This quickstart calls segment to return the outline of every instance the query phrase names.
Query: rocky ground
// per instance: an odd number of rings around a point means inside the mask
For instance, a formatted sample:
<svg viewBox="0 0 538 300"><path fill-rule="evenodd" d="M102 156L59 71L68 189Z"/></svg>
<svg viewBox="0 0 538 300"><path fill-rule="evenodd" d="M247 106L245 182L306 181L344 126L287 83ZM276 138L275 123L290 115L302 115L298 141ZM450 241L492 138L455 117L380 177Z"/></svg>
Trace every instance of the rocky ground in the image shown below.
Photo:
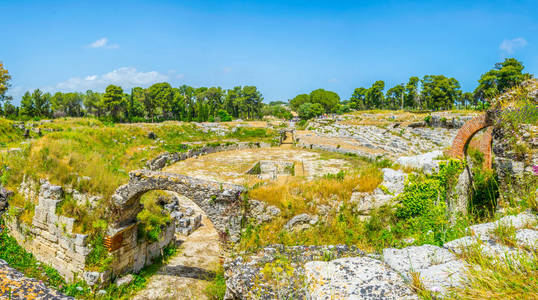
<svg viewBox="0 0 538 300"><path fill-rule="evenodd" d="M0 259L0 299L52 299L56 300L73 299L73 298L65 296L55 290L48 287L42 282L36 280L25 276L20 272L12 268L4 261Z"/></svg>
<svg viewBox="0 0 538 300"><path fill-rule="evenodd" d="M349 168L350 164L345 160L330 158L323 158L321 153L293 148L280 148L275 147L271 148L249 149L215 153L196 158L193 158L178 162L165 168L164 171L169 172L183 174L194 177L237 184L241 184L253 176L246 173L261 160L283 161L288 162L294 162L302 166L300 171L307 177L321 176L329 173L334 174L341 170Z"/></svg>
<svg viewBox="0 0 538 300"><path fill-rule="evenodd" d="M338 118L342 120L329 119L313 120L308 123L306 130L296 132L296 139L299 147L353 153L364 156L373 157L383 155L393 158L405 155L414 155L445 148L450 145L458 130L471 116L461 116L457 114L438 116L432 116L429 124L423 121L411 122L396 122L396 116L384 114L376 115L377 119L368 118L368 113L360 116L345 116Z"/></svg>
<svg viewBox="0 0 538 300"><path fill-rule="evenodd" d="M538 249L538 216L530 213L523 213L518 215L505 217L497 221L468 227L469 236L446 243L441 247L432 245L412 246L400 249L388 248L383 250L381 255L367 255L356 249L341 245L329 246L304 246L284 247L280 245L269 246L254 254L245 254L227 261L225 265L227 280L227 299L285 299L291 297L295 299L419 299L411 287L413 273L417 274L426 289L438 295L449 296L449 288L460 287L466 276L465 270L469 263L460 255L463 247L467 248L475 244L484 255L500 258L512 257L526 253L530 254ZM513 226L516 231L516 244L509 246L500 242L493 231L500 226Z"/></svg>

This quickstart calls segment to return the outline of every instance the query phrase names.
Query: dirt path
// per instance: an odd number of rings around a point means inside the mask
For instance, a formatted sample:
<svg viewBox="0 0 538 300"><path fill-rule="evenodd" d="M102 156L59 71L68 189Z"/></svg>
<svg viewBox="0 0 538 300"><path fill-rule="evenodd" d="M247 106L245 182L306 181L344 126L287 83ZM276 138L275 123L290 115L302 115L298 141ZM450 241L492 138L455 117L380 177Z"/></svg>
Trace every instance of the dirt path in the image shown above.
<svg viewBox="0 0 538 300"><path fill-rule="evenodd" d="M208 283L207 279L214 277L214 272L218 267L220 259L220 249L218 233L204 214L202 221L202 226L196 230L184 240L179 249L179 253L174 257L151 278L146 288L137 294L133 299L205 299L204 290ZM198 212L202 211L195 205L190 202L190 206Z"/></svg>

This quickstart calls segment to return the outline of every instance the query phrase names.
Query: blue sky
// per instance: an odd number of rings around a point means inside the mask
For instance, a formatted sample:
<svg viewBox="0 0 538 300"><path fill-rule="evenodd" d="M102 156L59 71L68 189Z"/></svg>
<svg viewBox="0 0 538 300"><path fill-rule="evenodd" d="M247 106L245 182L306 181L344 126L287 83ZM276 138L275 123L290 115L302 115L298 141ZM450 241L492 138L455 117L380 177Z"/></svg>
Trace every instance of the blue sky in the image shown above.
<svg viewBox="0 0 538 300"><path fill-rule="evenodd" d="M0 13L4 29L0 36L0 58L13 76L11 92L17 104L23 91L39 88L52 92L90 89L101 91L109 84L117 84L126 89L136 86L148 86L155 82L168 81L173 85L218 86L229 88L238 85L256 85L263 93L266 101L285 100L317 88L323 88L335 91L344 99L348 99L356 87L368 87L376 80L384 80L387 87L407 81L410 76L422 76L426 74L441 74L459 79L464 91L474 90L479 76L505 57L515 57L524 62L527 72L536 74L538 70L538 1L260 1L12 1L0 0Z"/></svg>

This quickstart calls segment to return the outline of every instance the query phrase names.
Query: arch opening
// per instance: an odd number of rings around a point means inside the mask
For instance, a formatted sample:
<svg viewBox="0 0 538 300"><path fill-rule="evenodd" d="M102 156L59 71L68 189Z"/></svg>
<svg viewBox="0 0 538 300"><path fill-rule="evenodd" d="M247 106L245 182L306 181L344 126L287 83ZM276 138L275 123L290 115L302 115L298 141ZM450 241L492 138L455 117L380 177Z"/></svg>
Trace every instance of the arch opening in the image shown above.
<svg viewBox="0 0 538 300"><path fill-rule="evenodd" d="M175 230L172 226L168 226L157 242L151 243L137 243L137 216L142 210L141 198L146 193L157 190L174 192L188 198L202 210L220 234L228 237L233 241L237 240L240 232L241 210L240 199L244 187L200 179L172 173L144 170L130 172L129 182L119 187L113 196L113 206L112 220L105 243L115 260L111 268L113 273L118 274L140 270L146 263L149 257L154 257L159 255L161 249L167 245L173 237Z"/></svg>

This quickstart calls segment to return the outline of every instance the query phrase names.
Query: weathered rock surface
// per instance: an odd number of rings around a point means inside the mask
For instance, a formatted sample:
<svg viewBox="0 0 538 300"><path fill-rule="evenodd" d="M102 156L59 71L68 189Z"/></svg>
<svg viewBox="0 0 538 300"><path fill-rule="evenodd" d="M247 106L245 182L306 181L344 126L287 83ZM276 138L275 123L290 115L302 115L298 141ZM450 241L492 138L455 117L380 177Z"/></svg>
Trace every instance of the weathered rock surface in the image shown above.
<svg viewBox="0 0 538 300"><path fill-rule="evenodd" d="M207 145L189 150L185 152L179 152L173 153L165 152L159 155L146 163L146 168L153 171L162 169L167 165L180 161L185 160L191 158L218 152L244 149L259 148L264 148L272 146L266 143L255 143L239 142L237 143L227 143L220 145Z"/></svg>
<svg viewBox="0 0 538 300"><path fill-rule="evenodd" d="M375 189L373 193L358 192L356 191L352 193L350 203L354 204L354 212L363 215L367 215L373 210L387 204L389 204L392 199L397 196L403 191L407 177L407 174L401 171L388 168L382 168L383 176L383 181L378 188Z"/></svg>
<svg viewBox="0 0 538 300"><path fill-rule="evenodd" d="M116 286L120 287L124 285L126 285L130 283L134 280L134 276L131 274L127 274L129 275L126 275L117 279L115 283L116 285Z"/></svg>
<svg viewBox="0 0 538 300"><path fill-rule="evenodd" d="M336 259L344 257L361 256L365 253L356 248L344 245L328 246L295 246L287 247L280 245L274 245L265 248L254 254L240 256L236 258L227 260L224 265L227 290L225 299L275 299L278 295L285 299L306 299L306 294L305 273L304 266L306 262L328 259ZM280 276L274 276L270 278L265 277L264 273L264 269L275 270L281 261L286 261L288 266L288 272L279 272Z"/></svg>
<svg viewBox="0 0 538 300"><path fill-rule="evenodd" d="M255 219L257 224L273 221L272 220L281 214L281 210L277 207L272 205L269 205L261 201L255 200L249 200L249 214L248 212L249 217Z"/></svg>
<svg viewBox="0 0 538 300"><path fill-rule="evenodd" d="M396 163L402 166L420 170L428 174L430 174L438 171L438 162L440 162L436 159L444 154L441 150L436 150L438 151L433 151L419 155L411 156L405 156L399 157L396 161Z"/></svg>
<svg viewBox="0 0 538 300"><path fill-rule="evenodd" d="M412 272L417 273L425 288L436 293L445 294L448 288L460 285L465 265L463 261L457 259L457 257L448 250L437 246L429 245L423 245L421 246L412 246L401 249L396 249L388 248L383 250L383 260L392 268L398 272L409 281L412 281Z"/></svg>
<svg viewBox="0 0 538 300"><path fill-rule="evenodd" d="M312 216L308 214L304 213L305 214L296 215L285 224L285 229L289 231L298 230L302 230L306 229L315 224L318 222L319 218L317 215Z"/></svg>
<svg viewBox="0 0 538 300"><path fill-rule="evenodd" d="M10 267L5 261L0 259L0 299L50 299L61 300L74 299L74 298L63 295L59 292L46 286L45 284L35 279L24 276L24 274Z"/></svg>
<svg viewBox="0 0 538 300"><path fill-rule="evenodd" d="M423 245L421 246L412 246L401 249L387 248L383 250L383 259L385 263L408 279L410 279L410 275L409 272L424 269L436 264L441 264L456 259L455 255L446 249L437 246L429 245Z"/></svg>
<svg viewBox="0 0 538 300"><path fill-rule="evenodd" d="M13 194L13 192L9 191L3 187L1 185L0 188L0 217L4 211L7 210L8 204L8 200Z"/></svg>
<svg viewBox="0 0 538 300"><path fill-rule="evenodd" d="M398 274L380 261L367 257L353 257L336 259L329 262L317 261L309 262L305 264L305 275L308 286L307 289L308 299L400 299L419 299L411 289Z"/></svg>
<svg viewBox="0 0 538 300"><path fill-rule="evenodd" d="M403 192L405 184L405 180L407 179L407 174L399 170L395 170L390 168L382 168L383 176L383 181L381 185L386 188L389 193L395 196Z"/></svg>

